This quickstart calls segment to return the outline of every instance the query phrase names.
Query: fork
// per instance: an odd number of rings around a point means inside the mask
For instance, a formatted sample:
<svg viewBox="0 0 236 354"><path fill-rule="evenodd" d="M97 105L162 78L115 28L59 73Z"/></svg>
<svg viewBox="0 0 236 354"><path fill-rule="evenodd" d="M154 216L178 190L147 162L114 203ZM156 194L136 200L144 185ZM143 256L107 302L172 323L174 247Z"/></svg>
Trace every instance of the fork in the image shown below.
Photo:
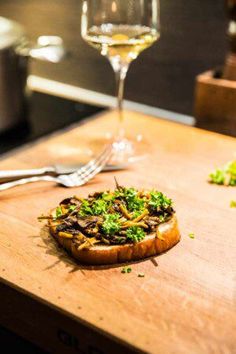
<svg viewBox="0 0 236 354"><path fill-rule="evenodd" d="M10 182L4 183L0 185L0 191L2 191L16 186L34 182L43 181L55 182L66 187L75 187L82 186L90 180L101 171L106 164L110 158L112 154L113 144L109 144L97 157L90 161L85 165L78 169L77 171L70 174L63 174L56 177L52 176L42 176L25 178Z"/></svg>

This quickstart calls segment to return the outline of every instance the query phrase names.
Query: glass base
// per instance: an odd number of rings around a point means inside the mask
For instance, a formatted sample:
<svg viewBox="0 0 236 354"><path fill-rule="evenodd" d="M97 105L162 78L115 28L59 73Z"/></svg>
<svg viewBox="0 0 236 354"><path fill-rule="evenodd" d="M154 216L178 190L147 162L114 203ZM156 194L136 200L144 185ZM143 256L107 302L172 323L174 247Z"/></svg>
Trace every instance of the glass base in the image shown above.
<svg viewBox="0 0 236 354"><path fill-rule="evenodd" d="M113 151L112 156L109 162L111 164L127 164L134 163L143 159L148 156L148 150L146 145L143 140L143 136L139 135L134 139L130 140L126 138L125 137L116 139L114 143L113 144Z"/></svg>
<svg viewBox="0 0 236 354"><path fill-rule="evenodd" d="M91 132L91 136L86 136L85 142L81 137L80 142L80 161L84 157L83 162L95 157L98 156L107 144L112 143L113 145L113 151L112 156L109 161L109 164L114 165L126 165L131 164L146 158L150 152L150 144L145 140L141 134L134 132L130 132L126 135L127 134L119 134L117 138L117 132L109 132L98 134L95 132ZM89 141L89 144L86 142ZM84 153L81 151L84 150Z"/></svg>

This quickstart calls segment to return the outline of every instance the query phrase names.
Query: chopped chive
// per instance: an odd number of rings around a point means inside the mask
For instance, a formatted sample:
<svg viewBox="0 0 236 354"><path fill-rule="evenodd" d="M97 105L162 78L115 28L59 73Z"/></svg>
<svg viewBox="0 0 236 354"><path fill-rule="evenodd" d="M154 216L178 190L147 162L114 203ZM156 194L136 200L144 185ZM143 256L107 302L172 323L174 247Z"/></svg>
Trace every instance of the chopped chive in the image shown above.
<svg viewBox="0 0 236 354"><path fill-rule="evenodd" d="M194 233L190 233L188 234L189 238L194 239L195 238L195 234Z"/></svg>
<svg viewBox="0 0 236 354"><path fill-rule="evenodd" d="M70 205L69 210L69 212L71 212L75 210L76 209L76 205Z"/></svg>
<svg viewBox="0 0 236 354"><path fill-rule="evenodd" d="M124 267L121 271L121 273L130 273L132 270L132 268L130 267Z"/></svg>
<svg viewBox="0 0 236 354"><path fill-rule="evenodd" d="M62 216L63 214L62 209L59 205L56 209L56 218L58 218Z"/></svg>

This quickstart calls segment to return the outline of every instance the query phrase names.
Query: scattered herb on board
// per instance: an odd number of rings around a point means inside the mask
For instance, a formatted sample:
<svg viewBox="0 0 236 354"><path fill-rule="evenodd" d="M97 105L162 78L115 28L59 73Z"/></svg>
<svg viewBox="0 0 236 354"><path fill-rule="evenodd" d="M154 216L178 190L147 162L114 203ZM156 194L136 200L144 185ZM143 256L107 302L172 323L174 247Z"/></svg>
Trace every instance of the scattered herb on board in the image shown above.
<svg viewBox="0 0 236 354"><path fill-rule="evenodd" d="M231 208L236 208L236 200L231 200L230 205Z"/></svg>
<svg viewBox="0 0 236 354"><path fill-rule="evenodd" d="M133 268L126 266L128 267L124 267L121 271L121 273L131 273L132 269Z"/></svg>
<svg viewBox="0 0 236 354"><path fill-rule="evenodd" d="M209 175L209 182L212 183L220 185L231 186L236 186L236 160L229 162L221 168L218 168L213 172Z"/></svg>
<svg viewBox="0 0 236 354"><path fill-rule="evenodd" d="M190 233L188 234L189 238L194 239L195 238L195 234L194 233Z"/></svg>
<svg viewBox="0 0 236 354"><path fill-rule="evenodd" d="M145 277L145 274L144 273L140 273L139 272L138 277Z"/></svg>

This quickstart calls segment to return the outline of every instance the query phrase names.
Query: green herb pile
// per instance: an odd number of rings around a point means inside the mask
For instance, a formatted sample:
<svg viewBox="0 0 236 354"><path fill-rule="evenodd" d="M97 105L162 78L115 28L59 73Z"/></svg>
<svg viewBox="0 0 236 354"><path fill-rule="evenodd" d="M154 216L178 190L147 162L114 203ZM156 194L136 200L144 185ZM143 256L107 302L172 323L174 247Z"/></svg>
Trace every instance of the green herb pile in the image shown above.
<svg viewBox="0 0 236 354"><path fill-rule="evenodd" d="M236 200L231 200L230 205L231 208L236 208Z"/></svg>
<svg viewBox="0 0 236 354"><path fill-rule="evenodd" d="M142 241L148 233L155 232L158 225L169 220L172 216L174 212L172 205L172 200L168 198L162 193L156 190L148 191L139 191L134 188L128 188L119 186L113 191L97 192L88 196L88 198L82 198L76 197L68 198L62 201L56 211L54 218L56 225L56 230L59 236L67 238L72 238L74 242L78 243L79 248L88 248L93 245L98 243L105 244L115 244L136 243Z"/></svg>
<svg viewBox="0 0 236 354"><path fill-rule="evenodd" d="M236 186L236 160L234 161L228 162L226 165L221 168L217 168L214 172L211 173L209 177L210 179L209 181L212 183L220 185L232 186Z"/></svg>

